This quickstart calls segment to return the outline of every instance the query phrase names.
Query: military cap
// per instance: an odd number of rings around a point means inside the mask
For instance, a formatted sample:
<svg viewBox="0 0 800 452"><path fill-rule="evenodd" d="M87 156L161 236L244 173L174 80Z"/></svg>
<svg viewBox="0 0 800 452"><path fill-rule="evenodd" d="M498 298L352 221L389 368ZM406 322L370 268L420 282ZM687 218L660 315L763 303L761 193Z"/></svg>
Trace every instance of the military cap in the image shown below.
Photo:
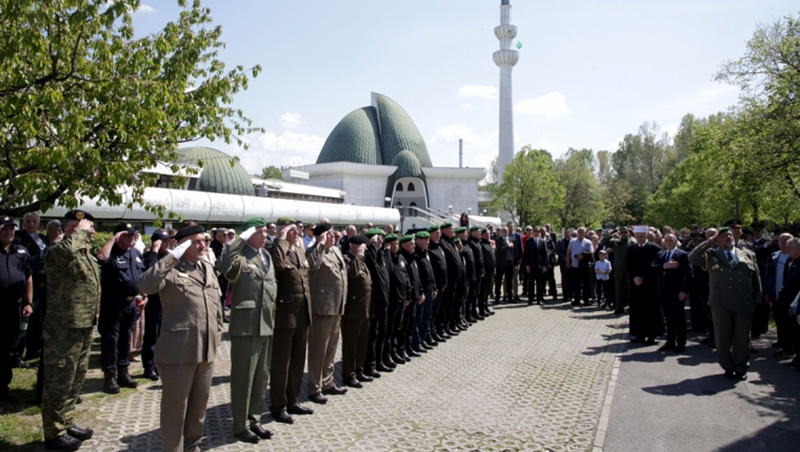
<svg viewBox="0 0 800 452"><path fill-rule="evenodd" d="M406 234L399 238L399 243L402 244L403 244L410 241L414 238L414 236L410 234Z"/></svg>
<svg viewBox="0 0 800 452"><path fill-rule="evenodd" d="M448 228L453 227L453 223L449 221L444 221L446 222L443 222L440 228L443 229L444 229Z"/></svg>
<svg viewBox="0 0 800 452"><path fill-rule="evenodd" d="M178 242L187 237L192 235L205 232L204 228L199 225L193 225L191 226L187 226L179 230L174 237Z"/></svg>
<svg viewBox="0 0 800 452"><path fill-rule="evenodd" d="M94 217L89 213L79 209L74 209L67 212L64 217L64 220L75 220L79 221L85 219L92 221L94 221Z"/></svg>
<svg viewBox="0 0 800 452"><path fill-rule="evenodd" d="M295 220L289 217L281 217L276 220L276 226L282 226L293 225L295 224Z"/></svg>
<svg viewBox="0 0 800 452"><path fill-rule="evenodd" d="M473 226L471 227L470 227L469 231L471 232L476 231L481 229L480 226Z"/></svg>
<svg viewBox="0 0 800 452"><path fill-rule="evenodd" d="M151 241L153 241L162 240L160 241L166 240L170 238L168 234L165 231L161 230L156 230L151 236Z"/></svg>
<svg viewBox="0 0 800 452"><path fill-rule="evenodd" d="M455 233L458 234L465 232L466 232L467 228L462 226L455 229Z"/></svg>
<svg viewBox="0 0 800 452"><path fill-rule="evenodd" d="M455 244L460 244L462 243L460 238L455 238L454 241Z"/></svg>
<svg viewBox="0 0 800 452"><path fill-rule="evenodd" d="M743 234L749 235L753 235L753 230L749 228L744 228L742 231Z"/></svg>
<svg viewBox="0 0 800 452"><path fill-rule="evenodd" d="M355 244L358 245L364 244L368 243L366 237L358 235L354 235L348 239L349 244L351 245Z"/></svg>
<svg viewBox="0 0 800 452"><path fill-rule="evenodd" d="M386 243L390 243L398 240L398 235L394 233L393 233L385 236L384 242Z"/></svg>
<svg viewBox="0 0 800 452"><path fill-rule="evenodd" d="M4 215L0 216L0 226L13 225L16 227L19 226L15 222L13 218L13 217L7 215Z"/></svg>
<svg viewBox="0 0 800 452"><path fill-rule="evenodd" d="M385 233L382 229L378 228L373 228L369 230L365 232L365 234L367 238L371 238L376 235L385 235Z"/></svg>
<svg viewBox="0 0 800 452"><path fill-rule="evenodd" d="M114 230L114 234L121 232L126 232L124 233L132 234L136 232L136 229L132 224L124 222L120 222L115 228Z"/></svg>
<svg viewBox="0 0 800 452"><path fill-rule="evenodd" d="M319 223L321 224L316 225L313 230L313 235L318 236L328 231L332 228L331 224L327 223Z"/></svg>
<svg viewBox="0 0 800 452"><path fill-rule="evenodd" d="M727 226L725 226L718 229L717 234L720 234L725 233L730 231L730 228Z"/></svg>
<svg viewBox="0 0 800 452"><path fill-rule="evenodd" d="M742 224L741 220L737 219L732 219L727 221L726 221L723 226L732 227L740 227L743 225Z"/></svg>
<svg viewBox="0 0 800 452"><path fill-rule="evenodd" d="M247 220L242 226L243 230L247 230L253 227L258 228L267 226L267 221L263 218L259 217L255 217Z"/></svg>
<svg viewBox="0 0 800 452"><path fill-rule="evenodd" d="M488 228L482 228L481 231L481 233L488 233Z"/></svg>
<svg viewBox="0 0 800 452"><path fill-rule="evenodd" d="M426 231L420 231L415 234L415 238L418 239L428 239L430 238L430 234Z"/></svg>
<svg viewBox="0 0 800 452"><path fill-rule="evenodd" d="M764 222L760 221L755 221L750 224L751 228L756 229L764 229L766 225L765 224Z"/></svg>
<svg viewBox="0 0 800 452"><path fill-rule="evenodd" d="M438 225L433 225L426 229L428 233L439 231L440 230L440 226Z"/></svg>

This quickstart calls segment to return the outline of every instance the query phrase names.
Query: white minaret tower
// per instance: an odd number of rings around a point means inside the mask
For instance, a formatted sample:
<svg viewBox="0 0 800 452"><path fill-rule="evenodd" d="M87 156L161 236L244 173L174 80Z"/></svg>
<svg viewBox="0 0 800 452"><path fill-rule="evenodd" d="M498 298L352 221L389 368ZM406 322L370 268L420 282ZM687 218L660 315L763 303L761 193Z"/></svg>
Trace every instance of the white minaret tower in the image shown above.
<svg viewBox="0 0 800 452"><path fill-rule="evenodd" d="M500 70L499 134L498 184L503 183L503 174L506 166L514 157L513 107L512 98L512 68L519 60L519 52L511 48L512 40L517 36L517 27L510 24L511 9L510 0L501 0L500 11L501 25L495 27L494 32L500 43L500 50L493 52L493 60Z"/></svg>

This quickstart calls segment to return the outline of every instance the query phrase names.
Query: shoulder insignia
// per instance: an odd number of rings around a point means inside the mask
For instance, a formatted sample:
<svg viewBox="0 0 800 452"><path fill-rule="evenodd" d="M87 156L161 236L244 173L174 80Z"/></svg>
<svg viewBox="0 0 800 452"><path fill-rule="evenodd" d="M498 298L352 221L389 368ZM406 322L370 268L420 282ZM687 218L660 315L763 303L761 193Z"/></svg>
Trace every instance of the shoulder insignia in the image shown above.
<svg viewBox="0 0 800 452"><path fill-rule="evenodd" d="M17 251L18 254L27 254L27 250L24 248L18 248Z"/></svg>
<svg viewBox="0 0 800 452"><path fill-rule="evenodd" d="M405 262L400 261L402 262L400 262L401 267L405 267Z"/></svg>

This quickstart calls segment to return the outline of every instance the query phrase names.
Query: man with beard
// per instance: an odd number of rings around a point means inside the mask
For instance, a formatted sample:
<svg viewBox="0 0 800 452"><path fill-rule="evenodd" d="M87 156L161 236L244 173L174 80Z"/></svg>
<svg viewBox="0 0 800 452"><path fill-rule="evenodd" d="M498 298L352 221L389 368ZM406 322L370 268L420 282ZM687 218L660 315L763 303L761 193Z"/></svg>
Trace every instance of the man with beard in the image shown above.
<svg viewBox="0 0 800 452"><path fill-rule="evenodd" d="M655 275L650 269L652 263L661 250L661 248L647 240L648 227L643 225L638 225L633 227L636 244L628 247L625 265L629 277L630 297L630 333L633 342L644 342L650 345L657 343L655 338L663 333L663 321L656 290L656 280Z"/></svg>

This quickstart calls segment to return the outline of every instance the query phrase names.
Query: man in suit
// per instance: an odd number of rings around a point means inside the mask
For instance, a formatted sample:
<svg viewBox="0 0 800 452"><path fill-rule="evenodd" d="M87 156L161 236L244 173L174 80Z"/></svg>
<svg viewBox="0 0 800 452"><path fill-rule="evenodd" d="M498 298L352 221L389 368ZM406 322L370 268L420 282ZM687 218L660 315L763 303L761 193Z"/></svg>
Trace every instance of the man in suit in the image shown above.
<svg viewBox="0 0 800 452"><path fill-rule="evenodd" d="M749 366L750 348L750 332L754 308L761 301L762 289L755 254L749 250L735 248L729 228L723 227L711 238L697 246L689 255L690 262L695 265L702 265L708 269L710 282L709 303L712 313L715 330L718 360L725 373L725 377L730 379L745 380Z"/></svg>
<svg viewBox="0 0 800 452"><path fill-rule="evenodd" d="M518 274L520 263L522 256L522 240L521 235L514 227L513 222L509 221L507 224L508 232L508 246L513 249L509 252L512 256L512 268L511 272L512 276L511 292L506 293L506 297L509 301L509 303L522 301L519 298L519 274Z"/></svg>
<svg viewBox="0 0 800 452"><path fill-rule="evenodd" d="M665 235L662 241L665 249L661 251L651 265L657 279L657 291L667 326L667 342L658 350L665 351L674 351L681 354L685 351L686 337L686 326L685 305L686 299L693 287L693 270L688 259L688 253L677 248L678 240L674 234L670 233Z"/></svg>
<svg viewBox="0 0 800 452"><path fill-rule="evenodd" d="M278 422L292 424L294 419L288 414L313 414L313 410L299 404L298 400L304 372L308 332L312 320L308 273L309 264L306 258L305 248L293 219L284 217L277 220L278 234L271 255L277 281L277 299L273 337L273 355L270 370L270 409L272 417Z"/></svg>
<svg viewBox="0 0 800 452"><path fill-rule="evenodd" d="M468 244L473 256L475 273L475 283L470 287L471 291L469 294L465 304L464 317L469 323L473 323L477 322L478 313L477 309L478 301L480 297L481 287L485 278L487 277L481 244L481 228L478 226L472 226L469 230Z"/></svg>
<svg viewBox="0 0 800 452"><path fill-rule="evenodd" d="M495 241L496 270L495 283L495 299L497 302L504 301L509 302L512 290L513 268L514 251L513 242L509 237L508 228L503 226L498 229L499 234ZM503 295L501 298L501 290Z"/></svg>
<svg viewBox="0 0 800 452"><path fill-rule="evenodd" d="M544 228L540 228L540 235L545 247L546 261L547 265L543 272L543 286L545 282L551 297L552 295L554 302L557 298L557 290L554 272L554 268L557 262L557 256L555 248L555 233L549 230L549 224ZM544 291L542 291L541 296L544 297Z"/></svg>
<svg viewBox="0 0 800 452"><path fill-rule="evenodd" d="M483 319L494 313L489 307L489 298L491 290L495 283L496 261L496 252L492 245L488 228L481 229L481 238L480 245L483 256L484 270L485 275L481 283L479 300L478 305L478 318Z"/></svg>
<svg viewBox="0 0 800 452"><path fill-rule="evenodd" d="M650 269L652 263L662 248L647 240L648 228L643 225L636 225L634 229L634 237L637 243L628 247L625 264L629 279L630 295L630 333L633 342L644 342L651 345L656 343L655 338L663 333L663 320L656 290L656 276Z"/></svg>
<svg viewBox="0 0 800 452"><path fill-rule="evenodd" d="M163 309L162 328L156 345L155 360L163 383L160 420L163 450L169 452L198 451L203 432L205 413L217 350L220 343L223 326L221 306L218 302L219 286L214 270L202 258L202 254L209 251L204 241L204 228L198 225L183 227L175 236L178 244L169 254L140 276L139 289L145 293L159 293Z"/></svg>
<svg viewBox="0 0 800 452"><path fill-rule="evenodd" d="M787 357L794 355L794 348L790 339L790 332L792 328L792 319L788 312L791 300L781 299L779 295L787 280L787 269L792 259L789 253L789 242L793 237L788 233L783 233L778 238L779 250L773 253L767 262L767 269L762 288L765 294L765 298L772 307L777 333L777 344L780 350L773 355L777 357Z"/></svg>
<svg viewBox="0 0 800 452"><path fill-rule="evenodd" d="M349 249L344 257L347 264L347 299L342 320L342 374L345 384L351 387L362 387L361 382L372 381L374 377L364 372L366 358L370 334L370 322L373 284L370 272L365 259L366 245L367 240L364 236L354 235L348 241Z"/></svg>
<svg viewBox="0 0 800 452"><path fill-rule="evenodd" d="M267 222L262 218L252 218L243 224L244 230L235 241L224 249L222 254L215 264L217 269L230 283L232 293L229 332L230 337L231 371L230 386L234 436L242 442L256 443L261 439L270 439L271 433L260 425L261 411L268 381L272 350L272 341L277 283L269 252L264 248L267 242Z"/></svg>
<svg viewBox="0 0 800 452"><path fill-rule="evenodd" d="M533 229L533 235L527 239L525 246L525 250L523 259L525 267L525 271L528 278L528 305L532 305L535 299L538 305L542 305L544 298L545 284L544 273L547 269L547 255L544 240L541 236L539 226Z"/></svg>
<svg viewBox="0 0 800 452"><path fill-rule="evenodd" d="M347 270L344 258L338 246L330 224L322 222L313 229L315 241L306 251L309 264L309 279L311 298L312 323L309 331L308 346L308 375L307 390L310 401L321 404L328 402L324 395L340 395L346 393L346 388L335 387L333 377L334 359L338 344L347 290Z"/></svg>
<svg viewBox="0 0 800 452"><path fill-rule="evenodd" d="M571 228L564 228L563 237L556 242L556 249L557 259L560 269L562 292L564 297L564 301L572 301L573 295L572 275L568 261L570 257L568 254L568 250L572 232Z"/></svg>

